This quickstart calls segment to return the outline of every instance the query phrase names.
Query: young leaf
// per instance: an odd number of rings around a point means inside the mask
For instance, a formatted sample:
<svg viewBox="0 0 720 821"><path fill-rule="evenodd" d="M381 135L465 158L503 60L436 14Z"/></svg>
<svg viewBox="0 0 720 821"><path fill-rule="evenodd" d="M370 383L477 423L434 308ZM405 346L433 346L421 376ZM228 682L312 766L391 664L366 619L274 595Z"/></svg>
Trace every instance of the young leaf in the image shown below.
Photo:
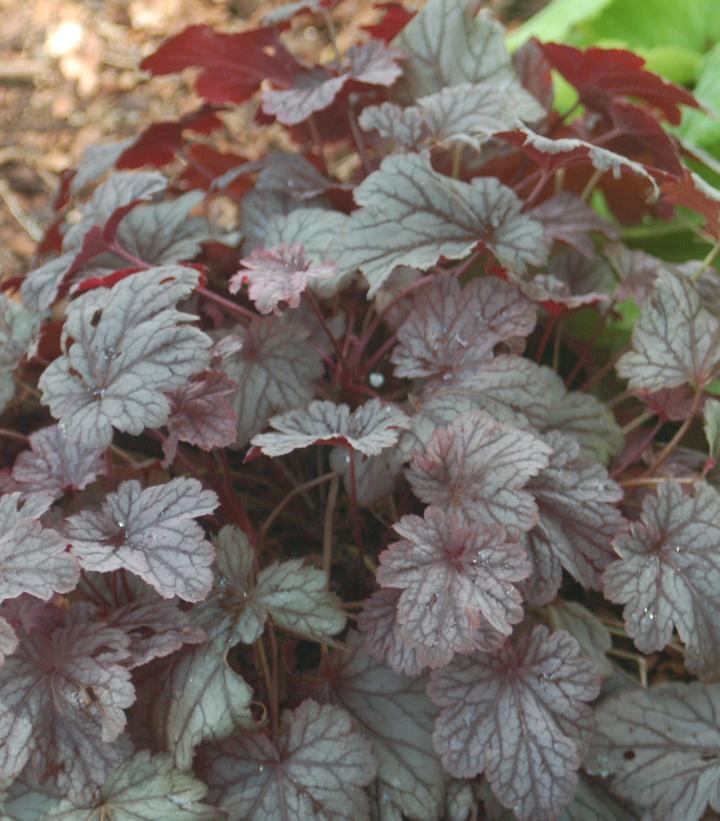
<svg viewBox="0 0 720 821"><path fill-rule="evenodd" d="M68 490L81 490L105 472L102 448L86 448L81 444L67 440L60 426L54 425L38 430L30 436L30 449L19 454L13 466L12 473L13 479L33 491L41 491L57 498Z"/></svg>
<svg viewBox="0 0 720 821"><path fill-rule="evenodd" d="M604 574L605 594L611 601L625 605L623 613L627 632L641 652L648 653L663 649L670 641L675 628L686 647L685 663L690 670L705 679L718 677L720 669L720 563L717 555L720 542L720 495L708 485L698 482L693 495L688 495L681 485L668 481L659 485L656 495L647 495L644 500L640 521L632 523L629 535L616 538L614 546L620 558L608 567Z"/></svg>
<svg viewBox="0 0 720 821"><path fill-rule="evenodd" d="M324 699L343 707L354 719L369 739L378 765L378 796L382 806L396 808L394 812L428 821L433 821L440 815L444 790L442 767L432 747L431 733L435 711L425 694L425 678L411 679L400 675L374 660L368 655L357 633L350 631L345 640L345 649L334 652L320 670L326 682Z"/></svg>
<svg viewBox="0 0 720 821"><path fill-rule="evenodd" d="M640 317L633 328L633 349L622 356L617 365L618 374L628 379L631 389L657 390L685 385L701 388L713 379L720 362L717 343L720 338L720 322L702 304L696 289L689 278L664 271L658 276L650 301L644 305Z"/></svg>
<svg viewBox="0 0 720 821"><path fill-rule="evenodd" d="M456 259L464 257L480 242L484 243L503 266L518 272L524 272L528 265L540 265L546 260L547 250L544 244L542 226L521 212L522 203L511 190L494 178L476 177L470 183L460 182L433 171L426 153L386 156L378 170L369 175L354 191L355 202L361 207L352 213L339 240L337 252L330 255L340 267L357 267L364 273L370 285L369 295L373 296L397 265L408 265L427 270L441 258Z"/></svg>
<svg viewBox="0 0 720 821"><path fill-rule="evenodd" d="M270 565L260 571L255 584L251 584L252 549L244 533L236 527L226 525L219 533L216 541L218 570L221 574L221 609L232 616L231 635L249 645L261 637L268 614L277 626L313 640L321 640L339 632L344 628L346 619L336 595L326 589L327 579L326 572L303 564L302 560L296 559Z"/></svg>
<svg viewBox="0 0 720 821"><path fill-rule="evenodd" d="M241 734L203 749L199 768L211 789L211 795L230 817L249 821L315 819L322 821L349 821L369 817L368 799L362 788L373 780L377 766L367 739L353 727L349 715L341 708L305 700L298 708L283 715L283 727L277 739L273 740L264 732Z"/></svg>
<svg viewBox="0 0 720 821"><path fill-rule="evenodd" d="M524 588L525 594L533 604L545 604L553 600L560 586L563 567L587 589L602 590L601 573L615 558L611 541L624 530L624 520L615 505L622 499L622 489L608 477L606 470L599 464L584 460L580 455L580 447L575 440L557 433L549 433L543 439L553 449L548 466L528 481L526 487L534 496L539 512L539 522L523 539L535 569Z"/></svg>
<svg viewBox="0 0 720 821"><path fill-rule="evenodd" d="M212 103L244 103L259 87L265 78L282 86L292 84L295 74L303 70L282 44L275 28L264 28L231 34L220 33L206 25L193 25L165 41L156 52L143 60L140 67L156 75L161 75L178 72L188 67L196 66L202 69L195 82L195 89L199 96Z"/></svg>
<svg viewBox="0 0 720 821"><path fill-rule="evenodd" d="M238 727L253 727L253 721L250 708L253 698L252 688L227 663L227 643L224 636L218 636L199 648L187 649L173 658L158 681L157 689L152 695L151 729L156 748L171 752L176 767L185 771L192 767L195 749L201 742L227 737Z"/></svg>
<svg viewBox="0 0 720 821"><path fill-rule="evenodd" d="M357 625L367 651L373 658L388 665L398 673L413 677L418 675L427 664L422 648L408 643L404 637L397 620L397 606L402 591L389 588L376 590L364 603L363 608L358 617Z"/></svg>
<svg viewBox="0 0 720 821"><path fill-rule="evenodd" d="M166 483L143 489L138 481L133 480L121 483L116 492L108 494L100 511L83 511L68 518L64 531L83 567L89 570L108 571L123 567L140 577L165 598L176 596L187 601L199 601L207 595L212 583L211 563L214 557L212 545L204 537L202 529L193 519L213 512L219 502L212 491L204 490L196 479L175 478Z"/></svg>
<svg viewBox="0 0 720 821"><path fill-rule="evenodd" d="M169 436L163 441L164 465L172 464L176 454L178 443L183 441L207 451L217 448L231 446L235 441L237 426L237 415L233 407L232 400L237 390L237 385L222 372L210 370L203 373L184 386L168 394L171 405L171 411L166 424Z"/></svg>
<svg viewBox="0 0 720 821"><path fill-rule="evenodd" d="M546 467L552 449L533 435L497 422L484 412L477 411L459 415L451 425L438 428L433 434L425 451L416 453L407 472L407 477L415 493L423 502L446 508L459 508L474 521L484 524L501 524L514 533L531 529L537 522L538 512L531 493L524 489L529 479Z"/></svg>
<svg viewBox="0 0 720 821"><path fill-rule="evenodd" d="M411 643L423 648L433 667L446 665L456 653L470 653L476 646L476 633L485 620L497 631L507 636L523 617L522 598L514 583L526 579L532 568L519 544L507 539L504 528L497 525L474 526L458 511L447 513L438 507L428 507L423 516L405 516L393 527L403 540L392 544L381 554L377 580L380 586L403 589L397 608L397 619Z"/></svg>
<svg viewBox="0 0 720 821"><path fill-rule="evenodd" d="M307 405L313 398L313 382L323 374L322 358L311 342L309 329L284 321L284 318L269 317L252 321L242 332L242 348L237 354L228 357L222 365L223 369L239 387L232 404L238 415L237 445L242 446L263 429L272 414Z"/></svg>
<svg viewBox="0 0 720 821"><path fill-rule="evenodd" d="M572 800L577 784L577 771L585 745L589 742L593 726L593 711L586 703L599 695L600 683L591 663L580 655L578 644L564 630L551 634L543 625L512 639L493 654L480 653L467 657L459 656L448 666L432 673L428 694L443 711L437 720L433 740L447 770L456 777L473 777L483 771L496 797L520 818L538 820L554 817Z"/></svg>
<svg viewBox="0 0 720 821"><path fill-rule="evenodd" d="M45 816L46 821L81 821L106 818L116 821L218 821L225 817L223 813L201 802L207 793L207 787L190 774L181 772L173 766L171 757L167 755L152 755L147 749L137 753L111 774L92 801L79 803L62 801Z"/></svg>
<svg viewBox="0 0 720 821"><path fill-rule="evenodd" d="M204 333L186 324L196 317L176 311L175 304L192 292L198 281L198 271L177 266L163 266L138 273L115 284L110 290L88 292L71 303L63 330L64 353L47 367L38 383L53 415L59 419L66 438L89 448L103 448L110 444L113 428L137 435L147 427L158 427L167 421L171 408L165 392L182 387L191 375L207 367L211 342Z"/></svg>
<svg viewBox="0 0 720 821"><path fill-rule="evenodd" d="M391 356L397 376L410 378L437 376L447 380L462 370L473 372L493 358L493 351L498 344L524 338L532 332L536 321L536 308L520 294L514 286L496 278L474 279L464 289L451 275L438 278L415 299L412 311L397 333L398 343Z"/></svg>
<svg viewBox="0 0 720 821"><path fill-rule="evenodd" d="M134 702L135 692L124 663L128 655L128 638L121 631L76 620L48 634L38 631L23 637L19 648L0 669L0 772L3 778L13 777L27 761L35 774L46 777L51 772L59 789L71 800L80 799L95 787L104 783L110 771L124 760L129 751L130 744L122 735L126 720L124 710Z"/></svg>
<svg viewBox="0 0 720 821"><path fill-rule="evenodd" d="M478 4L472 0L431 0L404 28L394 42L406 56L400 92L413 100L463 83L491 82L497 90L511 100L519 117L539 118L542 114L536 101L520 86L505 45L503 26L485 10L477 15Z"/></svg>
<svg viewBox="0 0 720 821"><path fill-rule="evenodd" d="M648 690L627 691L604 702L597 710L597 730L593 740L588 768L604 776L612 775L611 787L616 794L642 808L646 817L695 821L704 817L708 807L720 812L717 759L720 754L720 684L678 683L662 683Z"/></svg>
<svg viewBox="0 0 720 821"><path fill-rule="evenodd" d="M79 567L77 561L67 550L67 541L56 531L42 526L37 520L50 505L51 499L47 496L36 495L37 506L30 500L24 500L21 493L9 493L0 497L0 601L27 593L43 600L49 600L55 592L67 593L74 589L79 579Z"/></svg>
<svg viewBox="0 0 720 821"><path fill-rule="evenodd" d="M333 262L314 264L305 256L305 250L302 244L289 245L283 241L278 247L256 249L248 256L239 261L244 267L230 279L229 287L230 293L237 293L244 283L249 283L249 296L260 313L265 314L270 313L281 314L280 303L285 303L291 308L298 308L302 294L309 285L335 277L337 270Z"/></svg>
<svg viewBox="0 0 720 821"><path fill-rule="evenodd" d="M290 411L280 416L271 417L270 423L278 432L256 435L251 442L268 456L276 457L316 444L342 444L368 456L377 455L398 441L400 430L409 427L409 418L395 406L383 403L377 399L371 399L353 411L346 404L338 405L329 401L314 401L307 408Z"/></svg>

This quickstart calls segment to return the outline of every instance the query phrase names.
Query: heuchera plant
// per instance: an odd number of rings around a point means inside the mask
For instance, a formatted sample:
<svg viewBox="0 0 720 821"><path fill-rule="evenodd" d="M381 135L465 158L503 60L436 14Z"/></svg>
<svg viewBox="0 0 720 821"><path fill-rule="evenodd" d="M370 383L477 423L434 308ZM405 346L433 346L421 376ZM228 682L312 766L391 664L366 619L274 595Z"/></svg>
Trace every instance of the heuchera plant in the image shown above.
<svg viewBox="0 0 720 821"><path fill-rule="evenodd" d="M333 819L698 819L720 806L720 496L715 469L720 443L720 295L713 261L720 245L720 194L696 174L698 164L666 130L695 99L651 72L630 52L530 42L510 58L501 25L472 0L431 0L414 16L397 3L383 3L364 39L320 66L301 63L286 46L288 27L324 26L334 44L332 1L314 0L288 5L258 29L230 34L195 25L168 39L141 66L156 76L192 68L203 107L175 122L156 123L134 140L93 148L63 182L38 265L21 281L4 281L0 298L0 394L4 408L0 514L0 765L4 819ZM622 242L628 225L692 225L701 249L678 249L671 263ZM229 114L245 105L268 130L268 153L251 161L233 151ZM552 110L551 69L576 88L579 102L568 112ZM219 201L238 217L224 232L208 218Z"/></svg>

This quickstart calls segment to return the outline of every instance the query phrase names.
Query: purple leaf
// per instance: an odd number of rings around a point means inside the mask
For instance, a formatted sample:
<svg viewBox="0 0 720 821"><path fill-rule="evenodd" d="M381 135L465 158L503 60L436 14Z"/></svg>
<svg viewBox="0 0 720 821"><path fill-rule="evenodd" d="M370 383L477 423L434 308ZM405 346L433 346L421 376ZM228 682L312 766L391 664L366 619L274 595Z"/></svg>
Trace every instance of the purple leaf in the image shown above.
<svg viewBox="0 0 720 821"><path fill-rule="evenodd" d="M164 463L165 467L173 462L177 451L178 442L183 441L207 451L218 448L231 446L235 441L237 426L237 415L233 407L231 399L237 391L237 385L222 372L208 370L184 386L168 394L171 405L171 412L166 424L168 436L163 443Z"/></svg>
<svg viewBox="0 0 720 821"><path fill-rule="evenodd" d="M475 526L457 511L447 513L440 508L428 507L423 517L405 515L393 528L404 540L392 544L381 554L377 580L381 586L403 589L397 608L397 618L405 636L425 653L434 668L447 664L456 653L471 653L477 645L476 633L485 621L495 630L507 636L523 617L522 597L514 583L525 579L532 570L522 547L506 538L504 527L496 525Z"/></svg>
<svg viewBox="0 0 720 821"><path fill-rule="evenodd" d="M443 711L437 720L433 740L447 770L456 777L472 777L484 772L496 797L520 818L541 821L554 817L572 800L577 784L577 769L593 729L593 712L586 703L598 695L600 684L592 664L580 655L578 643L562 630L551 634L543 625L510 640L494 654L478 653L469 657L458 656L449 666L433 672L428 690L430 696Z"/></svg>
<svg viewBox="0 0 720 821"><path fill-rule="evenodd" d="M263 429L272 414L307 405L314 396L313 384L322 374L324 369L320 355L311 342L309 329L284 321L284 318L269 317L255 320L242 332L242 348L236 355L228 357L223 364L222 368L239 387L232 404L238 415L237 445L242 446Z"/></svg>
<svg viewBox="0 0 720 821"><path fill-rule="evenodd" d="M554 599L560 586L563 567L587 589L602 590L601 572L613 561L612 540L624 530L625 521L615 506L622 498L622 489L608 477L607 471L601 465L582 459L578 442L555 432L545 435L544 441L553 449L548 466L528 482L526 487L534 496L539 512L539 523L522 538L534 567L534 572L523 587L526 596L534 605L546 604Z"/></svg>
<svg viewBox="0 0 720 821"><path fill-rule="evenodd" d="M614 792L642 809L644 818L697 820L704 817L708 808L719 811L717 758L720 753L720 686L695 683L664 683L647 690L626 691L604 702L597 710L597 730L593 740L588 769L604 776L612 775L611 787Z"/></svg>
<svg viewBox="0 0 720 821"><path fill-rule="evenodd" d="M566 190L546 200L539 206L530 211L531 216L543 225L546 239L565 243L587 257L593 257L595 250L590 234L594 232L601 233L608 239L618 239L618 232L612 224L598 215L594 209L577 196Z"/></svg>
<svg viewBox="0 0 720 821"><path fill-rule="evenodd" d="M397 620L397 605L402 591L389 588L376 590L364 603L363 608L358 617L357 627L363 638L366 650L373 658L388 665L397 672L409 676L416 676L428 665L422 648L410 644L404 637Z"/></svg>
<svg viewBox="0 0 720 821"><path fill-rule="evenodd" d="M720 321L704 307L692 281L687 277L664 271L658 276L650 301L643 306L642 312L633 329L632 349L621 357L617 365L618 374L628 379L631 389L657 390L685 385L701 388L713 378L720 360L718 341L720 337Z"/></svg>
<svg viewBox="0 0 720 821"><path fill-rule="evenodd" d="M186 324L196 317L176 310L175 304L192 292L198 281L198 271L177 266L165 266L140 272L120 281L109 290L92 291L71 302L63 330L62 342L65 352L46 368L38 384L53 415L61 421L61 428L67 439L80 443L87 448L103 448L110 444L113 428L136 435L148 427L159 427L167 421L171 408L165 393L183 386L193 374L203 370L208 364L211 341L204 333Z"/></svg>
<svg viewBox="0 0 720 821"><path fill-rule="evenodd" d="M0 763L3 777L14 776L27 760L35 773L42 776L53 773L58 787L70 799L80 798L95 786L103 784L110 770L122 762L129 750L129 744L122 734L126 722L124 710L133 703L135 696L129 673L123 665L128 656L128 639L122 631L76 621L49 634L38 632L23 636L21 645L0 670L0 750Z"/></svg>
<svg viewBox="0 0 720 821"><path fill-rule="evenodd" d="M109 494L99 511L84 511L67 518L65 533L73 545L73 551L85 569L100 571L108 571L123 567L140 577L165 598L176 596L188 601L198 601L205 598L211 587L212 573L209 566L214 559L214 551L194 518L211 513L219 502L213 491L205 490L196 479L175 478L166 483L142 489L140 483L134 480L121 483L116 492Z"/></svg>
<svg viewBox="0 0 720 821"><path fill-rule="evenodd" d="M351 214L333 257L339 267L357 267L364 273L370 285L369 296L373 296L397 265L408 265L427 270L441 258L457 259L465 256L482 241L504 266L521 273L530 265L542 265L547 256L541 225L522 213L522 203L511 190L494 178L476 177L469 183L457 181L434 171L426 154L386 156L378 170L369 175L354 191L355 201L360 207Z"/></svg>
<svg viewBox="0 0 720 821"><path fill-rule="evenodd" d="M152 695L151 725L155 747L172 753L175 764L179 769L186 770L192 767L194 752L197 745L205 741L227 737L238 727L254 727L254 722L250 710L253 695L252 690L241 676L235 673L227 661L228 646L223 635L199 647L185 650L173 658L168 667L164 668L156 690Z"/></svg>
<svg viewBox="0 0 720 821"><path fill-rule="evenodd" d="M74 589L79 579L79 567L77 561L67 550L67 540L54 530L42 526L38 519L51 503L50 497L46 497L43 505L40 495L37 496L38 505L33 510L31 500L23 501L21 493L13 493L0 496L0 602L26 593L47 601L55 592L68 593Z"/></svg>
<svg viewBox="0 0 720 821"><path fill-rule="evenodd" d="M398 345L394 348L391 358L397 376L410 378L437 376L447 380L462 370L473 372L493 358L494 348L501 342L514 342L528 336L534 328L536 320L536 308L520 294L515 287L497 278L476 279L463 288L453 276L439 277L416 298L411 313L398 331Z"/></svg>
<svg viewBox="0 0 720 821"><path fill-rule="evenodd" d="M216 542L218 569L221 575L220 593L220 606L223 613L229 614L231 636L250 645L262 635L268 615L276 626L312 640L322 640L341 631L345 627L346 618L338 598L327 589L327 575L324 571L305 565L301 559L295 559L266 566L259 572L255 584L250 579L253 562L253 551L245 534L235 526L225 526L218 535Z"/></svg>
<svg viewBox="0 0 720 821"><path fill-rule="evenodd" d="M675 628L686 647L685 662L689 670L704 679L717 678L720 673L720 538L720 495L708 485L699 482L691 496L680 485L669 481L659 484L657 495L645 496L640 521L632 523L630 533L615 540L614 547L620 558L609 566L604 575L605 594L611 601L625 605L623 613L627 632L641 652L648 653L663 649L671 640Z"/></svg>
<svg viewBox="0 0 720 821"><path fill-rule="evenodd" d="M265 732L245 733L206 747L201 754L199 770L211 789L211 796L230 817L250 821L311 819L349 821L369 817L368 799L362 788L373 780L377 766L367 739L353 727L350 717L343 709L306 700L296 710L284 712L282 730L274 741Z"/></svg>
<svg viewBox="0 0 720 821"><path fill-rule="evenodd" d="M289 245L283 242L278 247L257 249L239 262L245 267L231 278L229 285L230 293L237 293L245 282L249 283L249 296L260 313L265 314L270 313L281 314L280 303L285 303L291 308L297 308L300 303L300 298L305 289L315 281L321 282L333 278L338 272L333 262L313 263L306 258L304 248L302 244Z"/></svg>
<svg viewBox="0 0 720 821"><path fill-rule="evenodd" d="M251 443L267 455L276 457L316 444L343 444L358 452L371 456L380 454L383 450L398 442L399 430L409 427L409 418L395 406L383 403L377 399L371 399L351 412L347 405L338 405L329 401L314 401L307 408L290 411L280 416L271 417L270 423L278 432L256 435Z"/></svg>
<svg viewBox="0 0 720 821"><path fill-rule="evenodd" d="M55 425L38 430L30 436L30 449L19 454L13 466L12 478L29 490L45 492L56 498L68 490L82 490L99 476L106 474L102 448L87 448L76 442L68 441L59 426Z"/></svg>
<svg viewBox="0 0 720 821"><path fill-rule="evenodd" d="M434 819L440 816L444 790L442 767L432 747L431 732L435 711L425 694L426 679L422 678L411 679L401 675L372 659L367 653L357 633L350 631L345 640L345 649L336 651L329 657L321 670L326 683L322 698L343 707L353 718L369 739L378 765L377 793L380 805L414 818Z"/></svg>
<svg viewBox="0 0 720 821"><path fill-rule="evenodd" d="M530 530L538 521L538 512L532 494L524 488L529 480L547 466L551 448L531 434L497 422L484 412L478 411L461 415L450 426L438 428L433 434L425 451L414 455L407 477L415 493L423 502L447 509L459 508L473 520L482 524L502 524L514 533Z"/></svg>

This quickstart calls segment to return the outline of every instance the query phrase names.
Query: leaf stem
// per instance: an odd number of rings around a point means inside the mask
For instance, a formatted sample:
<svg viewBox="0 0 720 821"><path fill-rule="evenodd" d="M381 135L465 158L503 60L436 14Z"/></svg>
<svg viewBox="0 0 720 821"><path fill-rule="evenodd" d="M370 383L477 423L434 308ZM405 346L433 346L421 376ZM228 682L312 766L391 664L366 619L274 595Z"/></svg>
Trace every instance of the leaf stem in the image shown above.
<svg viewBox="0 0 720 821"><path fill-rule="evenodd" d="M695 396L688 416L672 438L665 446L646 472L649 475L655 473L662 463L674 452L681 442L689 429L693 421L703 396L702 391L698 391Z"/></svg>
<svg viewBox="0 0 720 821"><path fill-rule="evenodd" d="M332 478L329 490L325 508L323 528L323 568L326 578L326 590L329 586L329 583L332 560L333 536L333 521L339 486L339 480L337 474L332 474Z"/></svg>
<svg viewBox="0 0 720 821"><path fill-rule="evenodd" d="M227 298L203 286L197 287L197 293L210 301L215 303L227 311L247 320L251 321L259 317L258 315L243 306L238 304Z"/></svg>
<svg viewBox="0 0 720 821"><path fill-rule="evenodd" d="M261 527L258 534L257 548L260 552L264 546L267 534L271 526L283 510L297 495L301 494L310 489L333 479L337 475L331 471L304 483L293 487L272 511L267 518Z"/></svg>
<svg viewBox="0 0 720 821"><path fill-rule="evenodd" d="M621 432L626 436L640 426L657 415L652 411L644 411L636 416L629 422L621 428Z"/></svg>
<svg viewBox="0 0 720 821"><path fill-rule="evenodd" d="M254 645L257 649L260 669L262 673L268 700L268 709L270 714L273 736L277 733L278 726L277 711L277 705L273 693L272 679L265 650L263 643L263 636L261 635Z"/></svg>
<svg viewBox="0 0 720 821"><path fill-rule="evenodd" d="M330 329L314 296L310 290L305 290L305 296L310 307L327 337L333 346L338 359L338 364L344 373L348 373L347 363L344 356L339 342Z"/></svg>
<svg viewBox="0 0 720 821"><path fill-rule="evenodd" d="M20 441L27 444L29 440L28 436L15 431L4 428L0 428L0 437L3 437Z"/></svg>

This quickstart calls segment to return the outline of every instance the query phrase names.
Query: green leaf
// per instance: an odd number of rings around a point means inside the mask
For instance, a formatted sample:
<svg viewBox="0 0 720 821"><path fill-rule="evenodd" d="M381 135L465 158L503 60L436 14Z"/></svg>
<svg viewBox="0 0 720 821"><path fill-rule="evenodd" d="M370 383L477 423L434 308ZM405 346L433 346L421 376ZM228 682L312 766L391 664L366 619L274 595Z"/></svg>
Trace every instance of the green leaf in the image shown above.
<svg viewBox="0 0 720 821"><path fill-rule="evenodd" d="M253 726L250 710L252 690L242 677L236 674L227 663L225 643L219 638L207 644L176 656L169 668L165 668L159 688L153 699L152 731L158 748L173 753L175 765L182 769L189 769L192 765L195 747L202 742L222 738L230 734L238 726Z"/></svg>
<svg viewBox="0 0 720 821"><path fill-rule="evenodd" d="M136 754L111 775L101 789L95 801L85 806L78 806L64 800L44 818L49 821L142 821L219 821L225 817L221 811L201 802L207 792L207 787L191 775L175 769L169 755L151 756L150 751L145 750Z"/></svg>
<svg viewBox="0 0 720 821"><path fill-rule="evenodd" d="M515 50L532 37L536 37L540 40L563 40L577 24L592 18L609 4L612 0L584 0L580 2L576 0L554 0L523 24L509 33L506 38L506 44L511 51Z"/></svg>
<svg viewBox="0 0 720 821"><path fill-rule="evenodd" d="M720 451L720 401L713 399L705 402L703 413L704 421L704 431L709 447L709 456L713 461L717 461Z"/></svg>

